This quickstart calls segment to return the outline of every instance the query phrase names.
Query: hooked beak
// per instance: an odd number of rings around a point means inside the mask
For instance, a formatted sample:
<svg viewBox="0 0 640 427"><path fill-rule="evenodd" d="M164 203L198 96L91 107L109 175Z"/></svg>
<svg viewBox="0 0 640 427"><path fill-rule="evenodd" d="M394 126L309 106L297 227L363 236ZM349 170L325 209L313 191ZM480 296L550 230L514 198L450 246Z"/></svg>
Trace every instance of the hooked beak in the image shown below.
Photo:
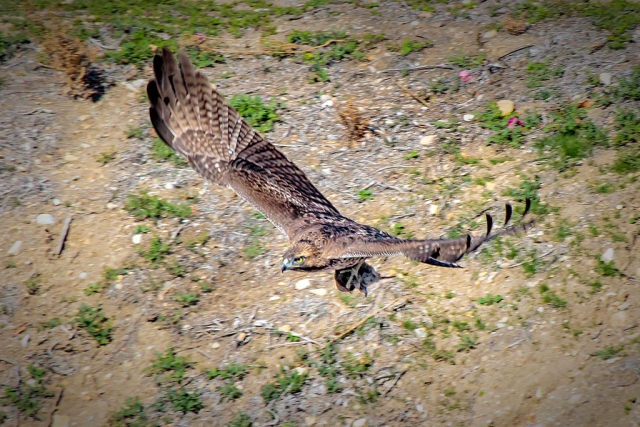
<svg viewBox="0 0 640 427"><path fill-rule="evenodd" d="M292 265L290 260L284 259L282 263L281 270L281 272L283 272L287 270L292 268Z"/></svg>

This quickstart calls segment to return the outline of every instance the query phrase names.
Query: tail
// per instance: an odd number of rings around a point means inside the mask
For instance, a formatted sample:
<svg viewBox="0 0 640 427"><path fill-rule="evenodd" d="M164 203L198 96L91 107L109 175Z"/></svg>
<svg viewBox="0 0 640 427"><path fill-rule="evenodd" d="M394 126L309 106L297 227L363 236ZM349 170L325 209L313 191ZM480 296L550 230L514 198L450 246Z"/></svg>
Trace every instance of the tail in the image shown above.
<svg viewBox="0 0 640 427"><path fill-rule="evenodd" d="M512 207L508 202L505 206L505 221L501 229L496 232L492 233L494 221L491 215L486 214L487 225L486 234L483 236L476 236L469 234L465 237L454 239L444 239L438 240L416 241L411 247L404 250L403 255L412 260L437 266L455 268L461 268L455 263L466 254L477 250L483 243L498 237L514 235L527 231L533 227L535 223L533 220L517 225L509 226L513 211ZM529 211L531 206L531 201L527 197L524 211L521 218L524 218Z"/></svg>

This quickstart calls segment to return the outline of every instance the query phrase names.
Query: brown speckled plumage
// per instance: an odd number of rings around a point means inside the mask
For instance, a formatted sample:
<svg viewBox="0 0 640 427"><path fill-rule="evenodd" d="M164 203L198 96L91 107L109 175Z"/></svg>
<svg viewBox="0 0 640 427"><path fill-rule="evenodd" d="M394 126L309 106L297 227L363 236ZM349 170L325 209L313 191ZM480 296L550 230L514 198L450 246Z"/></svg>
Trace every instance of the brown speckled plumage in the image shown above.
<svg viewBox="0 0 640 427"><path fill-rule="evenodd" d="M375 228L357 223L345 217L313 186L304 173L244 121L233 108L226 104L202 73L194 68L185 54L178 54L178 63L166 48L154 56L153 64L155 79L149 82L147 90L151 105L150 115L154 128L163 141L186 159L197 172L211 182L229 187L260 211L288 237L292 247L284 254L283 269L293 269L305 271L335 270L336 284L341 291L350 291L357 288L366 293L366 286L379 280L381 276L364 260L377 256L404 256L412 260L444 267L458 267L455 263L466 253L476 249L485 241L498 235L513 234L527 229L532 223L502 229L491 236L491 217L487 215L488 229L486 236L468 236L455 239L421 240L408 240L397 238ZM511 216L511 207L507 204L507 218Z"/></svg>

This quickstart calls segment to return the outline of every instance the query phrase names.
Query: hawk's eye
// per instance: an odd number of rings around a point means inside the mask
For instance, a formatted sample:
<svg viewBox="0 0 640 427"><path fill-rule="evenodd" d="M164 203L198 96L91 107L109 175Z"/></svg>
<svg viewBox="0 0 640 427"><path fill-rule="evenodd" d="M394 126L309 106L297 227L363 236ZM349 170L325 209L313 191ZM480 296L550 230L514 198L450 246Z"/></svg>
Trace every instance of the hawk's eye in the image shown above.
<svg viewBox="0 0 640 427"><path fill-rule="evenodd" d="M302 257L296 257L293 261L295 262L293 263L299 264L303 263L305 258L301 256Z"/></svg>

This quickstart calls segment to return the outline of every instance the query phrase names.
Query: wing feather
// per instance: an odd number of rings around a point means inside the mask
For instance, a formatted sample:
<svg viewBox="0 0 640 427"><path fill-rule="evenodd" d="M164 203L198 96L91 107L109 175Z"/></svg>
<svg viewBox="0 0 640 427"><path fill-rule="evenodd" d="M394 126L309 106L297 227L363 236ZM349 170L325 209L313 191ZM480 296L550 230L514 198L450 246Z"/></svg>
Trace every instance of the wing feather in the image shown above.
<svg viewBox="0 0 640 427"><path fill-rule="evenodd" d="M149 82L147 90L150 101L150 115L153 126L162 140L186 159L197 172L214 183L230 187L260 211L288 236L292 233L291 226L294 221L308 213L319 213L340 216L339 212L313 185L302 171L256 131L231 107L226 103L201 72L196 70L184 54L178 54L178 63L167 48L155 55L153 63L155 79Z"/></svg>

